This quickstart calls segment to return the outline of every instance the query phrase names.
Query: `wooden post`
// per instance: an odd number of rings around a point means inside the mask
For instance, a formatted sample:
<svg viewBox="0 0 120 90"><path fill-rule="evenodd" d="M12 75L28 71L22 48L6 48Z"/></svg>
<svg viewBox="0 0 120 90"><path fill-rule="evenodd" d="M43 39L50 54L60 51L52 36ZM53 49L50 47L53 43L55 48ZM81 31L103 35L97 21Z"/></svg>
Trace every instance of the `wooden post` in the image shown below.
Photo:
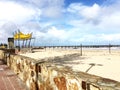
<svg viewBox="0 0 120 90"><path fill-rule="evenodd" d="M23 40L22 48L26 47L24 45L24 41L26 40Z"/></svg>
<svg viewBox="0 0 120 90"><path fill-rule="evenodd" d="M111 52L111 45L109 43L109 55Z"/></svg>
<svg viewBox="0 0 120 90"><path fill-rule="evenodd" d="M82 57L82 43L80 47L81 55Z"/></svg>
<svg viewBox="0 0 120 90"><path fill-rule="evenodd" d="M32 34L31 32L31 38L30 36L29 41L28 48L31 48L31 44Z"/></svg>
<svg viewBox="0 0 120 90"><path fill-rule="evenodd" d="M15 43L15 48L17 45L17 39L14 39ZM18 34L17 33L17 31L15 31L14 35ZM13 35L13 37L14 37L14 36Z"/></svg>
<svg viewBox="0 0 120 90"><path fill-rule="evenodd" d="M25 47L26 49L27 47L27 40L26 38Z"/></svg>
<svg viewBox="0 0 120 90"><path fill-rule="evenodd" d="M46 50L46 45L44 46L45 48L45 52Z"/></svg>
<svg viewBox="0 0 120 90"><path fill-rule="evenodd" d="M28 48L30 48L31 42L31 37L29 40Z"/></svg>
<svg viewBox="0 0 120 90"><path fill-rule="evenodd" d="M14 40L14 35L15 35L13 31L13 38ZM14 41L14 48L15 46L15 39Z"/></svg>
<svg viewBox="0 0 120 90"><path fill-rule="evenodd" d="M18 28L18 49L20 52L20 30Z"/></svg>

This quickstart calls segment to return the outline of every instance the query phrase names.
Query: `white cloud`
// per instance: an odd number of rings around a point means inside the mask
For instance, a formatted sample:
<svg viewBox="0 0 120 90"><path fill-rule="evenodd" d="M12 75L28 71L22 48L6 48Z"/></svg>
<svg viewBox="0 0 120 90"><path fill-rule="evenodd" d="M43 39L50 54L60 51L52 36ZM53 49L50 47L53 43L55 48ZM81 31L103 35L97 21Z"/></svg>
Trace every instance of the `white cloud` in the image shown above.
<svg viewBox="0 0 120 90"><path fill-rule="evenodd" d="M54 6L59 6L64 5L64 0L23 0L35 5L36 6L40 7L41 9L41 7Z"/></svg>
<svg viewBox="0 0 120 90"><path fill-rule="evenodd" d="M41 37L41 35L45 38L51 39L52 38L61 39L62 40L66 39L66 33L68 33L64 30L60 30L55 27L56 26L53 26L49 27L46 31L46 32L41 31L37 31L36 35L39 37ZM38 33L39 32L41 33Z"/></svg>
<svg viewBox="0 0 120 90"><path fill-rule="evenodd" d="M20 29L24 33L35 32L35 34L34 36L39 34L43 36L44 36L45 32L47 32L48 29L53 23L52 24L50 20L44 21L44 18L43 19L44 22L38 22L40 21L42 17L52 18L61 16L62 11L62 7L64 3L64 0L33 0L23 0L19 1L15 0L3 0L1 1L0 2L0 27L2 35L6 36L6 38L4 38L0 37L0 39L6 39L11 36L12 36L12 34L15 30ZM13 26L15 27L17 28L13 28Z"/></svg>
<svg viewBox="0 0 120 90"><path fill-rule="evenodd" d="M18 23L18 22L22 22L26 21L31 20L31 19L36 13L37 8L35 11L33 8L32 8L22 5L18 4L14 2L7 1L7 2L2 1L2 3L0 0L0 20L5 22L6 21L12 21Z"/></svg>
<svg viewBox="0 0 120 90"><path fill-rule="evenodd" d="M75 15L73 17L77 16L77 19L79 16L79 20L83 20L81 21L88 23L90 22L91 23L92 22L94 24L98 24L100 15L101 15L101 7L97 4L92 5L94 6L87 6L83 5L80 3L74 3L70 5L67 9L67 10L69 13Z"/></svg>
<svg viewBox="0 0 120 90"><path fill-rule="evenodd" d="M57 28L53 27L52 27L48 30L47 34L52 37L64 40L66 38L66 34L66 33L68 33L63 30L57 30Z"/></svg>
<svg viewBox="0 0 120 90"><path fill-rule="evenodd" d="M51 42L53 43L58 42L62 42L66 43L66 41L70 43L70 42L75 43L84 43L91 42L95 43L104 42L112 42L114 41L119 42L120 36L120 29L119 31L120 25L120 6L118 2L118 0L116 4L115 2L108 5L104 4L104 5L93 4L92 6L87 6L80 3L74 3L70 4L66 9L64 6L64 0L21 0L18 4L17 0L6 0L6 2L4 0L0 1L0 30L1 30L0 34L4 35L6 37L11 36L14 31L14 30L19 28L23 33L26 33L33 32L33 34L37 39L37 43L47 43ZM6 39L1 36L0 39L2 40ZM66 12L63 13L64 9ZM60 26L62 23L63 27ZM59 24L59 27L56 25ZM63 17L59 16L63 15Z"/></svg>
<svg viewBox="0 0 120 90"><path fill-rule="evenodd" d="M114 13L107 16L108 15L104 15L102 19L101 17L101 22L98 26L101 30L111 32L111 31L114 32L119 32L120 24L120 12L116 12L118 13Z"/></svg>
<svg viewBox="0 0 120 90"><path fill-rule="evenodd" d="M73 26L72 30L70 31L72 36L72 38L68 38L72 40L72 41L79 42L89 42L100 43L98 42L104 43L115 42L112 44L118 43L120 40L120 29L119 31L120 25L120 10L119 12L120 6L120 2L117 1L108 5L105 4L100 6L100 5L95 4L92 6L87 6L83 5L80 3L74 3L70 5L67 9L67 11L69 14L69 20L68 24L72 26Z"/></svg>
<svg viewBox="0 0 120 90"><path fill-rule="evenodd" d="M0 44L2 42L3 43L7 43L7 38L9 37L13 37L13 32L19 28L16 26L17 25L11 22L6 22L5 24L5 22L1 24L0 27Z"/></svg>
<svg viewBox="0 0 120 90"><path fill-rule="evenodd" d="M69 13L75 15L72 17L75 17L77 16L77 20L76 18L74 18L75 21L75 19L84 24L88 23L97 25L102 24L100 25L106 26L106 28L112 25L113 26L120 26L119 22L120 20L119 21L120 17L120 10L119 12L120 6L119 7L120 2L115 2L117 3L114 3L110 5L104 6L106 5L100 6L97 4L92 5L94 6L87 6L83 5L80 3L74 3L70 5L67 9L67 10ZM79 17L81 18L78 19L78 17ZM71 21L73 21L72 19Z"/></svg>
<svg viewBox="0 0 120 90"><path fill-rule="evenodd" d="M118 29L120 26L120 10L119 12L120 7L119 5L120 3L116 2L117 3L114 3L110 5L104 6L106 5L100 6L96 4L95 4L92 6L86 6L79 3L74 3L70 5L67 9L67 11L70 12L68 13L73 15L73 17L68 21L70 21L70 25L74 24L72 25L76 27L77 26L81 27L79 26L83 25L81 26L86 28L86 24L90 26L88 27L93 27L88 29L93 30L91 29L97 26L98 26L98 28L102 29L100 30L105 29L103 28L110 30L108 29L113 28ZM79 17L81 18L78 18Z"/></svg>
<svg viewBox="0 0 120 90"><path fill-rule="evenodd" d="M94 6L87 6L83 5L80 3L75 3L71 4L68 8L67 11L71 13L77 14L85 18L96 18L99 14L100 10L100 6L97 4L92 5Z"/></svg>
<svg viewBox="0 0 120 90"><path fill-rule="evenodd" d="M47 7L42 9L42 16L44 17L57 18L61 16L62 14L62 8L57 6L53 6L51 7Z"/></svg>
<svg viewBox="0 0 120 90"><path fill-rule="evenodd" d="M61 16L61 15L63 11L62 11L64 4L64 0L24 0L38 7L42 12L42 16L44 17L55 18Z"/></svg>
<svg viewBox="0 0 120 90"><path fill-rule="evenodd" d="M51 26L51 28L50 26L46 32L42 32L38 31L34 32L34 34L36 38L37 45L53 45L53 44L57 45L61 45L67 42L64 42L68 39L68 35L65 35L68 33L64 30L59 29L54 26Z"/></svg>
<svg viewBox="0 0 120 90"><path fill-rule="evenodd" d="M67 11L71 13L75 13L75 14L81 11L85 6L84 6L80 3L72 3L72 5L71 3L67 9Z"/></svg>
<svg viewBox="0 0 120 90"><path fill-rule="evenodd" d="M86 7L79 12L84 18L91 19L98 18L100 11L101 8L100 7L98 4L95 4L91 7Z"/></svg>
<svg viewBox="0 0 120 90"><path fill-rule="evenodd" d="M5 0L7 1L0 1L0 31L1 29L0 35L0 37L1 35L0 40L2 40L2 42L7 42L7 38L10 37L12 37L14 31L18 30L19 28L20 30L21 24L22 24L31 20L34 19L38 18L38 15L39 17L41 13L39 9L32 7L29 5L25 4L25 6L22 2L21 4L13 1ZM37 18L36 16L37 14Z"/></svg>

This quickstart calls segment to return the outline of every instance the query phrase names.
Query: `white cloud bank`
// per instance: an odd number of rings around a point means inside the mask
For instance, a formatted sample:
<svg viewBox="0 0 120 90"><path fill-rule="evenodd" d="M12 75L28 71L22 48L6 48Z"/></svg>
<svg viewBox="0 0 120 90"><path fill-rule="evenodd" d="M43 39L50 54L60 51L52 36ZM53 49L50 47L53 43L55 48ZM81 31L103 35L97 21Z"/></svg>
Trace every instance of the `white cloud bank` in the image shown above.
<svg viewBox="0 0 120 90"><path fill-rule="evenodd" d="M6 21L12 21L18 23L18 22L22 22L30 20L32 17L33 19L33 16L38 12L32 8L18 4L17 3L8 1L6 2L2 1L4 2L0 2L0 20L5 22Z"/></svg>
<svg viewBox="0 0 120 90"><path fill-rule="evenodd" d="M17 3L12 1L0 1L0 38L1 42L5 42L5 43L7 42L7 38L12 36L14 31L18 29L19 28L19 24L22 24L29 21L33 19L35 19L36 15L35 17L36 13L38 16L38 13L40 16L40 11L36 8L33 8L28 5L27 6L22 4ZM38 12L39 11L39 13Z"/></svg>
<svg viewBox="0 0 120 90"><path fill-rule="evenodd" d="M64 0L24 0L26 1L33 5L34 5L39 8L40 8L42 12L42 16L44 17L55 18L59 17L62 13L63 12Z"/></svg>
<svg viewBox="0 0 120 90"><path fill-rule="evenodd" d="M0 30L1 30L0 34L1 34L6 37L4 39L1 35L0 38L2 41L7 40L7 38L7 37L12 36L12 34L15 30L19 28L22 31L26 33L29 32L33 32L34 35L37 39L37 45L42 44L57 43L61 44L64 43L70 44L72 42L73 44L78 43L85 43L89 42L88 44L90 44L90 42L98 43L108 43L113 42L119 44L120 38L120 29L119 31L120 25L120 10L119 12L120 6L120 2L119 0L115 0L114 3L107 4L107 1L105 4L101 5L96 4L96 3L91 6L87 6L80 3L71 3L68 7L64 7L64 0L22 0L18 2L15 2L18 0L5 0L7 1L2 0L1 2L0 0ZM58 27L57 24L61 25L62 23L63 27Z"/></svg>
<svg viewBox="0 0 120 90"><path fill-rule="evenodd" d="M69 21L68 23L75 28L73 35L78 35L76 36L81 35L79 36L80 38L78 39L74 38L72 39L78 42L82 42L86 41L87 43L87 41L91 42L89 41L96 43L101 42L105 43L106 42L110 43L115 42L112 44L120 44L119 41L120 43L120 29L119 31L120 25L120 10L119 12L120 6L119 7L120 2L118 1L112 4L106 5L101 5L101 6L97 4L95 4L92 6L87 6L83 5L80 3L74 3L70 5L67 9L67 12L71 15L73 16L71 17L78 17L76 18L69 19ZM77 32L76 34L76 30L77 28ZM82 35L80 34L83 33Z"/></svg>
<svg viewBox="0 0 120 90"><path fill-rule="evenodd" d="M62 12L62 7L64 3L64 0L23 0L19 1L15 0L1 0L0 3L0 27L1 31L0 34L2 35L4 35L0 37L0 38L2 41L3 42L7 42L7 38L11 36L12 36L13 32L18 29L22 29L20 30L26 33L31 32L39 32L34 34L37 34L33 36L38 36L38 33L40 38L41 33L45 32L44 28L48 27L52 27L47 25L51 25L52 24L48 22L42 23L38 21L42 19L40 18L44 18L43 21L46 19L52 18L56 18L60 16L61 16ZM48 36L49 35L45 35L43 36ZM5 36L6 38L2 37ZM43 37L45 38L47 37ZM51 37L52 39L52 36Z"/></svg>

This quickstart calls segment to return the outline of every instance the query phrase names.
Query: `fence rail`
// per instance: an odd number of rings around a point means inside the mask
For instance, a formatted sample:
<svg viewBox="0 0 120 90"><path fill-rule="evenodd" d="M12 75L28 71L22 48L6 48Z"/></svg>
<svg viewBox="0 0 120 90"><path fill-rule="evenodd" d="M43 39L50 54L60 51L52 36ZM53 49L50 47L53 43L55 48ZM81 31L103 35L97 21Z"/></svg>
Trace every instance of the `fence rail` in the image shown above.
<svg viewBox="0 0 120 90"><path fill-rule="evenodd" d="M120 45L114 45L108 44L110 45L59 45L55 46L57 45L51 46L37 46L33 48L80 48L82 46L84 48L103 48L116 47L120 47Z"/></svg>

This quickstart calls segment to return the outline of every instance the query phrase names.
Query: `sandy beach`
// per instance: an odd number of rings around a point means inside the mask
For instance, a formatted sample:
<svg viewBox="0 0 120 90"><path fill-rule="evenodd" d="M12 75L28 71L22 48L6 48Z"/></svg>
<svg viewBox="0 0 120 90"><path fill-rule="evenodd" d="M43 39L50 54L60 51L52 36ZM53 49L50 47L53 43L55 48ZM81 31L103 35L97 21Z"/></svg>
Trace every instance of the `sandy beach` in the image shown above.
<svg viewBox="0 0 120 90"><path fill-rule="evenodd" d="M77 56L77 58L69 58L69 60L67 60L59 61L59 60L52 62L57 65L58 64L63 66L67 66L71 68L74 71L78 71L87 72L87 73L99 76L110 79L115 80L120 82L120 70L119 72L120 64L120 49L118 48L113 48L111 49L111 53L109 53L109 50L105 48L98 49L97 47L97 49L87 48L88 49L84 48L83 49L82 56ZM69 54L73 54L76 53L81 54L80 51L80 49L53 49L55 50L51 49L44 49L40 50L34 50L34 53L29 53L21 54L21 55L33 58L39 60L43 58L50 57L61 56Z"/></svg>

